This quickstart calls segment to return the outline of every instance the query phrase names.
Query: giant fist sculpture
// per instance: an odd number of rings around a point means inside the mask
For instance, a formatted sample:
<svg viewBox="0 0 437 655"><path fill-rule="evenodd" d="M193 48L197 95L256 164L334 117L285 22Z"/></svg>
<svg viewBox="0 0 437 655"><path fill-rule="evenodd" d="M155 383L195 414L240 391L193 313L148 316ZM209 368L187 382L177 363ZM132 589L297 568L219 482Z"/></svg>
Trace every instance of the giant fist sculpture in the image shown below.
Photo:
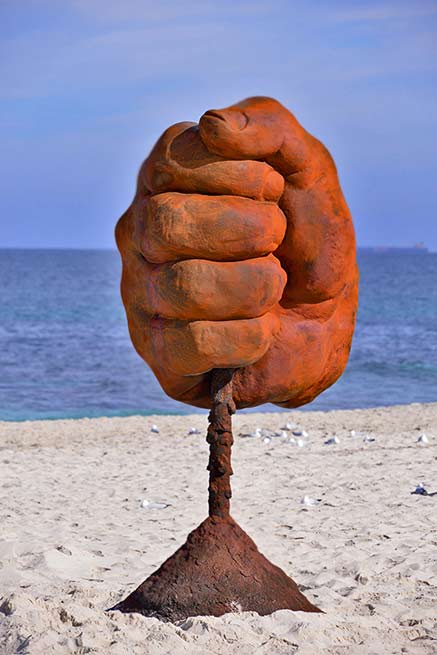
<svg viewBox="0 0 437 655"><path fill-rule="evenodd" d="M279 609L318 611L284 572L269 562L229 514L232 434L231 415L236 408L271 402L290 408L309 402L342 374L349 354L357 306L358 285L353 224L339 185L334 162L323 145L302 128L290 112L274 99L254 97L224 110L206 111L198 124L178 123L164 133L141 168L134 202L117 224L116 237L123 261L122 290L132 341L170 396L193 405L211 408L207 440L210 445L209 517L189 535L187 542L133 592L113 608L176 620L198 614L220 615L237 607L266 614Z"/></svg>
<svg viewBox="0 0 437 655"><path fill-rule="evenodd" d="M354 231L349 211L342 194L334 163L327 149L304 129L287 109L273 99L255 96L224 110L207 111L197 123L179 123L166 130L141 168L134 201L117 225L116 235L123 262L122 291L133 345L153 370L166 393L175 399L202 407L210 407L210 371L215 368L236 368L233 378L233 396L238 408L269 402L291 408L307 403L338 379L346 366L354 327L357 304L357 274Z"/></svg>

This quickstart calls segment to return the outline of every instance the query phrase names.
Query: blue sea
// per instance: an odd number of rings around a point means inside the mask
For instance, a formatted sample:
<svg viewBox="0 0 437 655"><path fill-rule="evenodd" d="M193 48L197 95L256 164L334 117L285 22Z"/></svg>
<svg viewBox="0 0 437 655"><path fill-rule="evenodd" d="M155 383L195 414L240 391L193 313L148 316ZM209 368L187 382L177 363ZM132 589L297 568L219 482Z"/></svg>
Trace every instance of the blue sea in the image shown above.
<svg viewBox="0 0 437 655"><path fill-rule="evenodd" d="M160 388L152 373L136 354L130 342L119 292L120 264L118 253L113 251L43 250L0 250L0 420L15 420L162 413L189 413L196 410L168 398ZM362 252L358 254L361 279L358 321L349 364L342 378L306 408L316 409L357 408L437 400L437 254L382 253ZM277 407L266 405L259 409L270 411Z"/></svg>

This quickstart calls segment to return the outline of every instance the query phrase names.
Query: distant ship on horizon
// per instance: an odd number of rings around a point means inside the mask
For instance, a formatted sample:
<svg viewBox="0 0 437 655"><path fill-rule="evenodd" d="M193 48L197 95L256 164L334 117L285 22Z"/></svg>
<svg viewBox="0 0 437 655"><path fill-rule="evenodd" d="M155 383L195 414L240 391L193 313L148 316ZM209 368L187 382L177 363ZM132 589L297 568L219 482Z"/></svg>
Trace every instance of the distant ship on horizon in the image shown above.
<svg viewBox="0 0 437 655"><path fill-rule="evenodd" d="M358 246L358 250L361 251L377 253L402 253L417 254L421 255L430 253L428 249L423 242L419 242L411 246L393 246L389 245L373 246Z"/></svg>

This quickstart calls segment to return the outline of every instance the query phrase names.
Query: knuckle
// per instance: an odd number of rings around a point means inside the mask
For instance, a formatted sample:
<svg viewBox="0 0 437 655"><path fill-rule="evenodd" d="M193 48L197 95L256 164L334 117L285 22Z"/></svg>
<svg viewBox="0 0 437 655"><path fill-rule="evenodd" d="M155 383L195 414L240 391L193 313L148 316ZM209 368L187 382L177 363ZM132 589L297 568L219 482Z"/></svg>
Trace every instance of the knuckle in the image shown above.
<svg viewBox="0 0 437 655"><path fill-rule="evenodd" d="M117 246L121 254L125 252L131 242L132 238L132 209L133 208L129 207L120 218L117 222L115 229L115 238Z"/></svg>

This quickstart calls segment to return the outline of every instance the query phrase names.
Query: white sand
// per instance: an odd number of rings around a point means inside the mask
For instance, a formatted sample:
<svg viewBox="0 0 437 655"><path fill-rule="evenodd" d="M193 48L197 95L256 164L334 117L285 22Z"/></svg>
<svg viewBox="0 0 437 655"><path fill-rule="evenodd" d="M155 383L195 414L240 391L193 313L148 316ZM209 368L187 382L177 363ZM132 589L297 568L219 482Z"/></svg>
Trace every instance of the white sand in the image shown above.
<svg viewBox="0 0 437 655"><path fill-rule="evenodd" d="M437 403L361 411L242 414L235 419L234 469L232 515L256 542L261 551L296 580L309 598L327 612L319 615L281 611L265 618L251 613L189 619L177 626L136 615L104 612L136 586L184 541L188 532L205 518L207 505L207 446L204 439L206 416L94 419L0 424L0 653L59 655L66 653L134 654L259 654L340 655L437 653L437 496L410 495L419 480L431 491L437 491ZM242 426L278 428L291 419L308 431L307 446L299 448L278 437L267 444L260 439L244 439L237 436ZM143 499L171 503L166 509L142 509ZM306 507L299 502L304 495L323 500L319 505ZM376 437L376 442L364 443L362 436L350 437L351 429ZM324 439L338 435L340 444L324 445ZM201 435L186 436L191 425L199 427ZM415 442L421 433L428 434L429 444ZM160 426L160 435L149 432L153 422Z"/></svg>

